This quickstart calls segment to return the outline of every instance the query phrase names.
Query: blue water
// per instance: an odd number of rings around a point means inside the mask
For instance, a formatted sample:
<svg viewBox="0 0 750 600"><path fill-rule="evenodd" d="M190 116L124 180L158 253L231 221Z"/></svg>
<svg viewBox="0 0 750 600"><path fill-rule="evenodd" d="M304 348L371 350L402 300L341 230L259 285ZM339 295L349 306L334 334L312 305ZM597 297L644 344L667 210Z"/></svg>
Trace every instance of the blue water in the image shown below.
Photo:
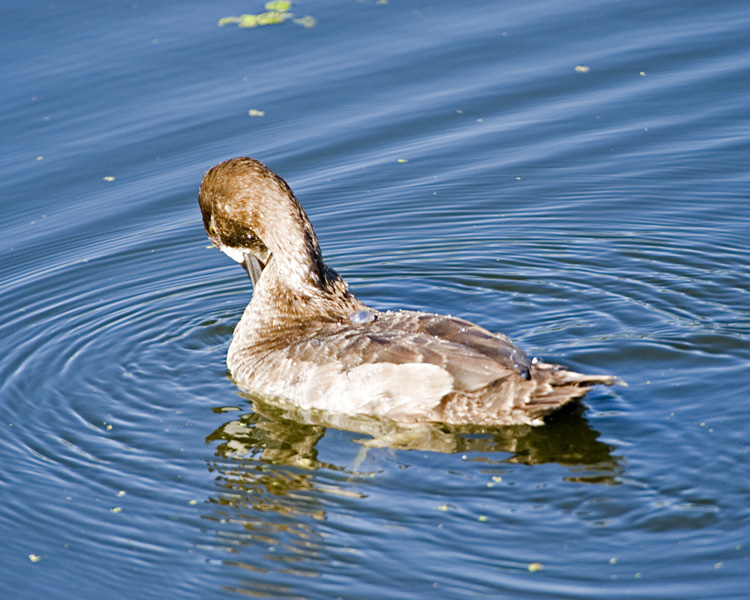
<svg viewBox="0 0 750 600"><path fill-rule="evenodd" d="M210 3L6 2L0 37L4 84L0 90L0 197L4 235L0 250L0 428L0 596L16 599L147 598L548 598L731 599L748 597L750 582L750 254L750 6L739 0L711 2L427 1L297 2L291 12L317 20L311 29L291 22L249 29L216 25L219 18L263 11L262 2L232 1ZM232 330L252 292L244 271L207 245L197 206L197 187L206 168L237 154L259 158L290 182L316 227L326 258L366 303L381 308L415 308L458 315L509 335L531 354L578 369L621 376L629 386L596 390L587 397L587 410L563 416L540 428L444 429L418 440L388 436L385 424L373 423L371 436L308 421L254 397L241 396L227 377L224 361Z"/></svg>

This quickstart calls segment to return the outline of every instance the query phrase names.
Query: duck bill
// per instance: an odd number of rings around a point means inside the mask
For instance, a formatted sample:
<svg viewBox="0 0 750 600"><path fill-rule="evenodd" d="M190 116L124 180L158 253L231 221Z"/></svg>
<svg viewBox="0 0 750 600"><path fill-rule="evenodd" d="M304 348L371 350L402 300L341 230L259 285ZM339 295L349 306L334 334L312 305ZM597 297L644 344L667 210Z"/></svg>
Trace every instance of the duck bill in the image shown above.
<svg viewBox="0 0 750 600"><path fill-rule="evenodd" d="M264 266L260 261L260 260L250 253L246 253L244 256L243 265L252 283L254 291L256 289Z"/></svg>

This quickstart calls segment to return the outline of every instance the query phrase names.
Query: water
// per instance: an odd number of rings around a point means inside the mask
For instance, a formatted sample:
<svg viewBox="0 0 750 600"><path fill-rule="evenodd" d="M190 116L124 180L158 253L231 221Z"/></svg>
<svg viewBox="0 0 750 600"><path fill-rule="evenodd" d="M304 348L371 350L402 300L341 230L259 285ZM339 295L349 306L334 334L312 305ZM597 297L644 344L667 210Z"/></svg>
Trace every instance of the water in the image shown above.
<svg viewBox="0 0 750 600"><path fill-rule="evenodd" d="M294 5L295 16L312 15L317 26L217 27L218 18L262 11L262 3L9 3L0 29L4 78L0 116L5 153L0 168L4 225L0 282L5 317L0 322L0 592L8 598L425 598L742 598L750 583L749 435L750 234L749 167L750 9L745 2L455 2L411 0L327 3L310 0ZM583 370L620 375L630 386L590 393L585 412L563 416L542 428L435 430L429 440L393 437L382 423L368 423L372 436L318 423L239 393L225 375L224 355L251 288L242 270L207 245L196 203L202 171L224 158L247 154L262 160L290 182L313 220L327 258L364 301L379 308L418 308L459 315L509 335L530 353Z"/></svg>

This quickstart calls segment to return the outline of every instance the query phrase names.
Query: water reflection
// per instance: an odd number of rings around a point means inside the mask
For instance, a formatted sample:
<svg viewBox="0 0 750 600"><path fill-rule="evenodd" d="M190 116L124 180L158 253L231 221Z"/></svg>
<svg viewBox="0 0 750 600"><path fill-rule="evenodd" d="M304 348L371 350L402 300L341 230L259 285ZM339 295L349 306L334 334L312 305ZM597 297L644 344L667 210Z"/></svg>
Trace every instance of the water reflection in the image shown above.
<svg viewBox="0 0 750 600"><path fill-rule="evenodd" d="M543 427L522 425L490 428L474 426L450 426L442 424L423 424L416 427L407 427L379 419L300 410L295 407L269 403L259 396L247 395L253 410L225 423L207 438L207 442L218 442L216 453L228 458L254 458L268 463L290 465L313 469L321 467L337 470L342 468L318 461L316 445L330 427L369 436L357 440L364 448L385 447L397 450L417 450L444 453L509 453L498 461L513 463L533 464L556 463L574 468L583 467L599 470L605 482L607 473L611 482L618 469L618 461L611 456L614 446L598 441L599 433L591 427L583 415L583 408L579 406L554 418Z"/></svg>
<svg viewBox="0 0 750 600"><path fill-rule="evenodd" d="M258 397L248 396L253 412L232 412L235 417L207 436L207 441L216 444L216 455L209 466L220 489L210 501L213 506L205 518L215 522L217 545L235 556L223 563L236 569L233 577L240 577L225 590L245 595L281 598L299 598L298 583L359 559L343 552L329 528L330 513L356 515L362 512L361 502L369 496L361 482L371 481L370 474L359 470L365 455L375 447L462 454L463 459L487 464L518 463L529 465L555 463L569 467L568 480L593 483L614 483L621 466L612 453L615 448L598 440L599 435L578 410L561 415L544 427L521 426L492 429L436 425L407 429L373 419L345 418L270 404ZM342 466L319 460L317 446L331 427L362 433L360 457L353 465Z"/></svg>

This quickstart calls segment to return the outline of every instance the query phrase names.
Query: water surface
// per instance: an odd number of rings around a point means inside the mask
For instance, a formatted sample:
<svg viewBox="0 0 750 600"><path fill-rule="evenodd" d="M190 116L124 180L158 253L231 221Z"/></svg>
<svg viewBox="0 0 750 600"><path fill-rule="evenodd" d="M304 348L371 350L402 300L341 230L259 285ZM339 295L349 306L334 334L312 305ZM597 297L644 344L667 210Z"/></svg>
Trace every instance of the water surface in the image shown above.
<svg viewBox="0 0 750 600"><path fill-rule="evenodd" d="M312 15L316 26L217 27L218 18L262 11L262 3L10 3L0 29L4 71L0 123L6 154L0 166L4 227L0 281L5 316L0 323L0 592L12 598L421 598L741 598L750 586L750 485L747 472L750 430L750 258L749 144L750 8L741 1L672 3L631 2L391 0L387 3L303 1L291 7L296 16ZM423 309L458 315L507 334L531 354L581 370L620 375L629 386L591 392L585 410L563 415L542 428L434 429L422 438L394 435L383 422L331 423L240 394L226 376L225 350L252 289L242 270L207 244L197 208L197 188L204 169L236 154L257 157L289 181L311 217L327 258L365 302L379 308Z"/></svg>

